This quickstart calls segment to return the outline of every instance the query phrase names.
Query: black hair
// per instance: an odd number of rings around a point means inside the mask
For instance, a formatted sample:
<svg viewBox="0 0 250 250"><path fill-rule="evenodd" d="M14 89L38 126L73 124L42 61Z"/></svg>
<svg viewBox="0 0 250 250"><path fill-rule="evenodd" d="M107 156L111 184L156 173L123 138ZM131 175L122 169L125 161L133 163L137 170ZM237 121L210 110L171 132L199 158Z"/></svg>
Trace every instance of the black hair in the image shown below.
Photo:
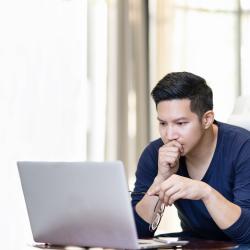
<svg viewBox="0 0 250 250"><path fill-rule="evenodd" d="M191 103L190 107L191 111L195 113L201 118L204 113L209 110L213 110L213 94L211 89L203 78L194 74L187 72L174 72L168 74L160 80L157 84L153 89L151 93L157 107L159 102L167 100L180 99L190 99Z"/></svg>

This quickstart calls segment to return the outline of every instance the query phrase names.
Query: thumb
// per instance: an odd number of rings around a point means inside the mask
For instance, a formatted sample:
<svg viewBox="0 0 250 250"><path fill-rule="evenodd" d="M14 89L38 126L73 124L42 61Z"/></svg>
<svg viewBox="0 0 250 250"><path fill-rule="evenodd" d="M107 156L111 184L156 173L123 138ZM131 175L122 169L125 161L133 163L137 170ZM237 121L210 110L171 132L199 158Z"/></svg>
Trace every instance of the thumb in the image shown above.
<svg viewBox="0 0 250 250"><path fill-rule="evenodd" d="M150 188L147 193L149 196L158 196L158 195L160 191L160 187L158 184L157 186Z"/></svg>

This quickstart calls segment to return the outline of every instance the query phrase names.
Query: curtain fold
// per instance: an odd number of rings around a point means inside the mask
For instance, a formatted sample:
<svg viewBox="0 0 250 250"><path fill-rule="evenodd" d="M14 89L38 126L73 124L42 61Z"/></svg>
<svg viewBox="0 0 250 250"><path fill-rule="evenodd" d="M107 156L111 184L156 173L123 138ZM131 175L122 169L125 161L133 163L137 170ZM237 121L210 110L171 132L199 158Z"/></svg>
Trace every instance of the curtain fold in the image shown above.
<svg viewBox="0 0 250 250"><path fill-rule="evenodd" d="M233 108L233 103L236 97L241 91L240 85L245 86L239 82L240 78L245 79L244 64L240 65L243 61L239 60L245 56L239 51L248 51L248 45L242 46L239 36L241 24L240 19L248 14L240 9L238 0L225 2L221 1L214 1L168 0L149 0L150 42L150 78L151 88L167 73L175 71L189 71L204 77L212 88L214 93L214 103L216 119L223 121L227 120ZM152 104L151 109L151 138L155 138L158 134L158 129L155 122L154 106ZM244 45L244 33L242 33L243 36L242 41ZM245 94L243 89L242 94ZM244 24L242 29L244 31Z"/></svg>
<svg viewBox="0 0 250 250"><path fill-rule="evenodd" d="M126 167L128 176L133 176L137 161L142 149L149 142L149 116L148 111L149 101L148 66L147 17L147 1L120 1L119 0L109 2L108 11L108 75L107 102L106 159L111 160L115 159L122 160Z"/></svg>

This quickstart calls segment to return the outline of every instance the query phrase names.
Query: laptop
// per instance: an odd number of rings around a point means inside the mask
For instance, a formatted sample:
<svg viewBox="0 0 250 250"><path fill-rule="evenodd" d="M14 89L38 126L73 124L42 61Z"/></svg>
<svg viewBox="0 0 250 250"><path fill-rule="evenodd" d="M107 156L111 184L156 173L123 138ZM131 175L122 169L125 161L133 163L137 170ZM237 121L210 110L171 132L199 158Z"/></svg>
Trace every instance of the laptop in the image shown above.
<svg viewBox="0 0 250 250"><path fill-rule="evenodd" d="M118 161L114 162L26 162L17 163L31 228L33 236L35 242L53 245L93 247L136 249L157 248L169 246L177 246L186 244L186 242L175 240L160 242L153 239L149 240L138 240L137 235L124 169L122 162Z"/></svg>

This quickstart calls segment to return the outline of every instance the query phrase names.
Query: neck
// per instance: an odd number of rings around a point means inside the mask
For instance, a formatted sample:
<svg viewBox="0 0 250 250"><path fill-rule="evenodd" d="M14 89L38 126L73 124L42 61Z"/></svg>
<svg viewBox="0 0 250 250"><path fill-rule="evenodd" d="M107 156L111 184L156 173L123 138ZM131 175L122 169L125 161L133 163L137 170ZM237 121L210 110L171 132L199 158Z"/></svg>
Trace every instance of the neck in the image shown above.
<svg viewBox="0 0 250 250"><path fill-rule="evenodd" d="M215 150L217 141L218 129L217 125L213 124L209 129L205 130L205 131L200 141L196 147L190 152L186 155L186 162L195 167L195 166L199 166L201 162L205 162L210 161L212 157Z"/></svg>

